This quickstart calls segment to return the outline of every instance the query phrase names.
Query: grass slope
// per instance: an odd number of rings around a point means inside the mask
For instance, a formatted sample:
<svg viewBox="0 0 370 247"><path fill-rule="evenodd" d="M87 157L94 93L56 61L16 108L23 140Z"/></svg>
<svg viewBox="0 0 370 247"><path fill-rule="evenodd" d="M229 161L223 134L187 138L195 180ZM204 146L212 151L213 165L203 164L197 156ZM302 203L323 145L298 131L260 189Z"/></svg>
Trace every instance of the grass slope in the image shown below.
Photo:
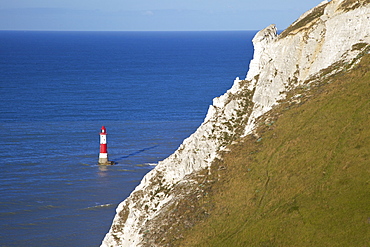
<svg viewBox="0 0 370 247"><path fill-rule="evenodd" d="M212 175L207 179L218 182L210 183L207 195L202 200L213 205L208 217L182 233L184 237L173 244L180 246L370 246L370 86L370 56L366 55L355 69L328 79L309 89L299 89L292 93L290 100L283 102L260 121L260 126L257 131L258 136L248 136L229 148L233 151L224 154L222 160L215 162L212 168Z"/></svg>

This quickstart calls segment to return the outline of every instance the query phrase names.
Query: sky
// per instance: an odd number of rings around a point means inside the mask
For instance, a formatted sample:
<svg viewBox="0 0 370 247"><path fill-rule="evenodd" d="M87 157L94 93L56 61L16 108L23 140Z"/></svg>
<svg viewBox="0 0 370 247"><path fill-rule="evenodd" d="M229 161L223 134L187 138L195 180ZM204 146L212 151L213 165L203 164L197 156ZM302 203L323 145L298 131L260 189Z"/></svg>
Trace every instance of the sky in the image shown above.
<svg viewBox="0 0 370 247"><path fill-rule="evenodd" d="M319 4L323 0L0 0L0 30L44 30L67 31L202 31L225 30L260 30L271 24L276 24L279 30L285 29L303 13Z"/></svg>

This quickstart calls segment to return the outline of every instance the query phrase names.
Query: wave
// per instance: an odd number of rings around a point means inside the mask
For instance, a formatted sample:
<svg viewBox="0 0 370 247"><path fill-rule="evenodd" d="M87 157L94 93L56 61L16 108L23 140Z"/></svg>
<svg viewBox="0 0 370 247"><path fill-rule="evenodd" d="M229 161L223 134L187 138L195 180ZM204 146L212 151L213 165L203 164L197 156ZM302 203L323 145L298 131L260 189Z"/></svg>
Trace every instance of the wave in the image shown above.
<svg viewBox="0 0 370 247"><path fill-rule="evenodd" d="M82 210L96 210L102 208L115 207L116 205L117 204L113 204L107 203L109 204L101 204L85 208Z"/></svg>
<svg viewBox="0 0 370 247"><path fill-rule="evenodd" d="M153 166L157 166L158 163L146 163L143 165Z"/></svg>

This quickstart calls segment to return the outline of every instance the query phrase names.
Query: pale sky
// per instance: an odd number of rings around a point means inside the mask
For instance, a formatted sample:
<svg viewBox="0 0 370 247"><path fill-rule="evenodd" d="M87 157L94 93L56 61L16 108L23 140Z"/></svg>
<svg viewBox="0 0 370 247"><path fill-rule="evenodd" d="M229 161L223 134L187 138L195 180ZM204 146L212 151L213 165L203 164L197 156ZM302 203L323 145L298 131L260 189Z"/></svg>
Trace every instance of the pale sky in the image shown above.
<svg viewBox="0 0 370 247"><path fill-rule="evenodd" d="M299 17L303 13L319 4L323 0L0 0L0 30L47 30L96 31L188 31L211 30L259 30L271 24L276 24L279 30L283 30Z"/></svg>

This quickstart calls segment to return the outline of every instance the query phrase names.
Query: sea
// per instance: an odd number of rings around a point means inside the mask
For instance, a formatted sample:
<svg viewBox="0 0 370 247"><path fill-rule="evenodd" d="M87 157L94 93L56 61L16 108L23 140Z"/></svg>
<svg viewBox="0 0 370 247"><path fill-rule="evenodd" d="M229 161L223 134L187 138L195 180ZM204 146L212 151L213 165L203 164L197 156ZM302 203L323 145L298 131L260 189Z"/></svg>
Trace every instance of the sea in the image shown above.
<svg viewBox="0 0 370 247"><path fill-rule="evenodd" d="M213 98L222 95L231 87L236 77L245 78L253 53L252 39L256 31L156 32L78 32L0 31L0 124L1 128L0 147L0 246L99 246L110 227L118 204L128 197L144 176L159 162L175 151L185 138L189 137L202 123ZM106 127L109 158L117 164L111 166L97 166L99 151L99 133L102 126Z"/></svg>

